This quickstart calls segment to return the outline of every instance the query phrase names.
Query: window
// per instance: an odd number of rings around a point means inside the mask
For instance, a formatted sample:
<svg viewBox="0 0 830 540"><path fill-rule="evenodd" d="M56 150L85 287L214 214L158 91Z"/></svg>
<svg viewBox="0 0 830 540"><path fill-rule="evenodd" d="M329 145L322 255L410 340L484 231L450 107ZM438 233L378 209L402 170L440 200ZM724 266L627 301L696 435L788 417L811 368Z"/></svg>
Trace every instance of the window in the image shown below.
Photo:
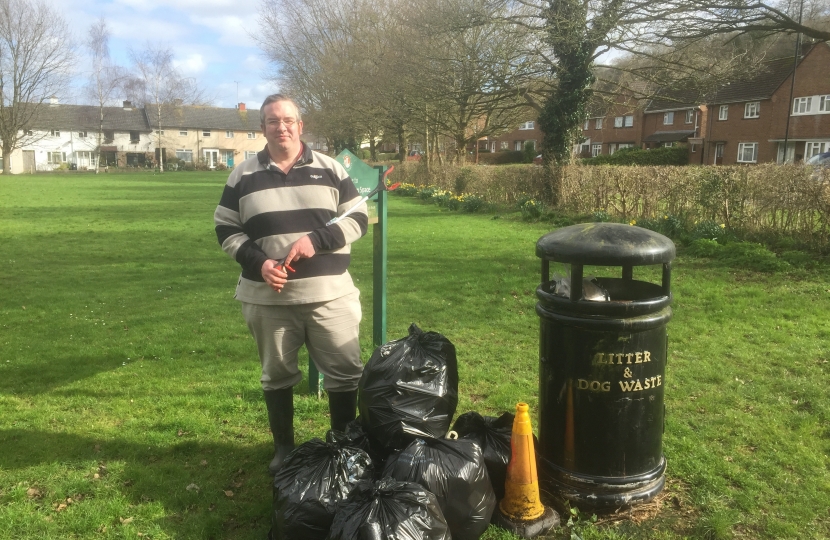
<svg viewBox="0 0 830 540"><path fill-rule="evenodd" d="M211 135L211 130L203 130L202 132L202 136L205 137L210 137Z"/></svg>
<svg viewBox="0 0 830 540"><path fill-rule="evenodd" d="M522 141L515 141L514 144L514 150L516 151L520 151L523 149L523 145Z"/></svg>
<svg viewBox="0 0 830 540"><path fill-rule="evenodd" d="M758 143L752 142L754 143L739 143L738 148L738 152L737 161L740 163L754 163L757 161Z"/></svg>
<svg viewBox="0 0 830 540"><path fill-rule="evenodd" d="M248 159L256 156L257 152L255 151L245 151L245 159Z"/></svg>
<svg viewBox="0 0 830 540"><path fill-rule="evenodd" d="M725 143L718 143L716 144L715 153L715 157L718 158L722 158L724 154Z"/></svg>
<svg viewBox="0 0 830 540"><path fill-rule="evenodd" d="M631 143L619 143L617 146L617 150L621 150L627 148L633 148L635 144Z"/></svg>
<svg viewBox="0 0 830 540"><path fill-rule="evenodd" d="M62 163L66 161L66 154L62 152L47 152L47 164L58 164Z"/></svg>
<svg viewBox="0 0 830 540"><path fill-rule="evenodd" d="M130 143L133 144L138 144L140 141L140 135L138 131L130 131Z"/></svg>
<svg viewBox="0 0 830 540"><path fill-rule="evenodd" d="M233 138L234 135L233 131L226 131L225 135L227 139L228 138Z"/></svg>
<svg viewBox="0 0 830 540"><path fill-rule="evenodd" d="M724 121L728 119L728 105L721 105L719 108L718 120Z"/></svg>
<svg viewBox="0 0 830 540"><path fill-rule="evenodd" d="M106 130L103 133L104 143L107 144L111 144L114 140L114 131Z"/></svg>
<svg viewBox="0 0 830 540"><path fill-rule="evenodd" d="M696 151L697 145L693 143L691 144L690 145L690 152L692 153L696 153Z"/></svg>
<svg viewBox="0 0 830 540"><path fill-rule="evenodd" d="M50 135L53 137L60 137L60 130L56 129L54 129L50 131Z"/></svg>
<svg viewBox="0 0 830 540"><path fill-rule="evenodd" d="M175 153L177 158L182 161L189 162L193 163L193 154L192 150L181 149L177 149Z"/></svg>
<svg viewBox="0 0 830 540"><path fill-rule="evenodd" d="M624 116L624 127L632 127L633 125L633 115L628 115Z"/></svg>
<svg viewBox="0 0 830 540"><path fill-rule="evenodd" d="M252 132L247 132L247 138L250 139L256 139L256 132L250 131Z"/></svg>
<svg viewBox="0 0 830 540"><path fill-rule="evenodd" d="M629 127L633 127L633 115L627 115L625 116L621 116L615 117L614 122L614 128Z"/></svg>
<svg viewBox="0 0 830 540"><path fill-rule="evenodd" d="M587 118L584 122L583 126L583 130L588 130L589 128L589 121Z"/></svg>
<svg viewBox="0 0 830 540"><path fill-rule="evenodd" d="M33 131L31 130L26 130L25 133L26 136L33 136Z"/></svg>
<svg viewBox="0 0 830 540"><path fill-rule="evenodd" d="M669 148L674 146L676 144L673 142L665 142L661 145L664 147Z"/></svg>
<svg viewBox="0 0 830 540"><path fill-rule="evenodd" d="M811 112L812 97L802 97L800 98L795 98L793 105L793 114L806 114Z"/></svg>
<svg viewBox="0 0 830 540"><path fill-rule="evenodd" d="M179 135L182 136L187 136L188 134L188 130L186 129L180 129L179 131Z"/></svg>
<svg viewBox="0 0 830 540"><path fill-rule="evenodd" d="M672 125L674 121L674 112L669 111L671 112L666 112L664 113L663 124L666 125Z"/></svg>
<svg viewBox="0 0 830 540"><path fill-rule="evenodd" d="M508 141L501 141L500 145L500 149L503 150L507 150L509 145Z"/></svg>
<svg viewBox="0 0 830 540"><path fill-rule="evenodd" d="M694 122L694 109L690 109L685 112L685 122L686 124L690 124Z"/></svg>
<svg viewBox="0 0 830 540"><path fill-rule="evenodd" d="M534 129L535 125L535 121L529 121L524 123L519 126L519 130L530 130Z"/></svg>
<svg viewBox="0 0 830 540"><path fill-rule="evenodd" d="M165 135L165 131L163 130L157 130L157 131L160 136L164 136Z"/></svg>
<svg viewBox="0 0 830 540"><path fill-rule="evenodd" d="M603 118L599 118L595 119L595 129L602 129L603 125Z"/></svg>
<svg viewBox="0 0 830 540"><path fill-rule="evenodd" d="M623 123L624 121L623 117L619 116L614 118L614 126L615 128L619 128L623 127Z"/></svg>
<svg viewBox="0 0 830 540"><path fill-rule="evenodd" d="M830 112L830 95L824 95L819 97L819 112Z"/></svg>
<svg viewBox="0 0 830 540"><path fill-rule="evenodd" d="M591 153L592 157L595 157L601 154L602 145L600 144L593 144L591 148Z"/></svg>
<svg viewBox="0 0 830 540"><path fill-rule="evenodd" d="M78 137L81 138L86 138L87 136L87 131L81 131L79 132L78 133Z"/></svg>
<svg viewBox="0 0 830 540"><path fill-rule="evenodd" d="M818 154L822 153L826 151L830 151L830 141L826 142L810 142L806 143L805 150L805 160L810 158Z"/></svg>
<svg viewBox="0 0 830 540"><path fill-rule="evenodd" d="M760 102L749 102L745 104L744 118L758 118L760 113Z"/></svg>

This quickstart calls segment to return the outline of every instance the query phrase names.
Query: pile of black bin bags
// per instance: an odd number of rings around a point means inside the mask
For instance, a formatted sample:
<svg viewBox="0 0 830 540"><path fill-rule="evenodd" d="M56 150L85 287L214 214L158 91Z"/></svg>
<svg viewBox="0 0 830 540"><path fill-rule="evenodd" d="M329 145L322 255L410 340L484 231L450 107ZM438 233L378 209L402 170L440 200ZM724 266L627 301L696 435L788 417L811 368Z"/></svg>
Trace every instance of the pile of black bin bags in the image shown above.
<svg viewBox="0 0 830 540"><path fill-rule="evenodd" d="M359 416L343 433L328 431L326 442L315 438L295 448L274 480L271 540L476 540L486 531L498 498L503 495L505 471L509 459L513 414L505 413L500 418L484 417L473 411L460 416L453 427L459 438L446 438L458 402L458 379L455 347L445 336L435 332L424 332L412 324L407 337L390 342L376 349L365 367L359 386Z"/></svg>

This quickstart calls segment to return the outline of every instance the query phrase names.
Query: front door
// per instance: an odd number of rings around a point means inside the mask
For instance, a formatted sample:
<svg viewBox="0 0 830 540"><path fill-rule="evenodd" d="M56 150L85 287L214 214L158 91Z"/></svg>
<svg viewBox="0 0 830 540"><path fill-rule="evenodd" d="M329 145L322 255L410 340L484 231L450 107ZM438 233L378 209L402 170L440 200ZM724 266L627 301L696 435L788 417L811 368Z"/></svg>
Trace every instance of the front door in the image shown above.
<svg viewBox="0 0 830 540"><path fill-rule="evenodd" d="M204 149L203 152L203 157L206 164L210 169L214 169L219 161L219 154L218 150L212 149Z"/></svg>
<svg viewBox="0 0 830 540"><path fill-rule="evenodd" d="M35 155L35 151L31 150L23 150L23 173L34 173L36 168Z"/></svg>

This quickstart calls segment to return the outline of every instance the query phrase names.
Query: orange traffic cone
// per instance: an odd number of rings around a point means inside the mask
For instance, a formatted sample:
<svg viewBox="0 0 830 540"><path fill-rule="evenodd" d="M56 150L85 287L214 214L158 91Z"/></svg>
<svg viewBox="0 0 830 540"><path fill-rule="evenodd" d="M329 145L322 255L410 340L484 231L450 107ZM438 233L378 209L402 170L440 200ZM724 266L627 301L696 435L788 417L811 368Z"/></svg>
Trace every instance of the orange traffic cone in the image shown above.
<svg viewBox="0 0 830 540"><path fill-rule="evenodd" d="M504 498L499 503L495 518L496 524L524 538L533 538L548 531L560 522L557 512L541 504L531 422L527 403L518 403L512 431L511 444L512 455L507 467Z"/></svg>

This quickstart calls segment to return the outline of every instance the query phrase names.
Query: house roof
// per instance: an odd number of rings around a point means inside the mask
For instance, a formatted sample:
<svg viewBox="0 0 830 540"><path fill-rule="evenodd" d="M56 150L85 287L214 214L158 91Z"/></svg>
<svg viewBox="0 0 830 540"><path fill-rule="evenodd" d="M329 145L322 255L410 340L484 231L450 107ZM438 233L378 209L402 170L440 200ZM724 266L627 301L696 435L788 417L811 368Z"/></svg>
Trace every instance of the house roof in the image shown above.
<svg viewBox="0 0 830 540"><path fill-rule="evenodd" d="M681 130L679 131L657 131L650 135L644 138L643 142L677 142L684 141L695 134L695 130Z"/></svg>
<svg viewBox="0 0 830 540"><path fill-rule="evenodd" d="M784 57L766 63L756 75L742 80L732 81L718 88L713 97L708 101L713 104L730 103L756 100L769 99L782 83L789 77L793 70L793 57Z"/></svg>
<svg viewBox="0 0 830 540"><path fill-rule="evenodd" d="M240 110L232 108L224 108L201 106L163 106L161 114L161 124L163 128L213 129L221 130L260 131L259 110ZM151 126L156 124L155 116L158 112L154 105L148 105L146 108L147 120Z"/></svg>
<svg viewBox="0 0 830 540"><path fill-rule="evenodd" d="M681 91L664 92L650 100L645 110L646 113L689 109L698 107L701 103L705 103L705 97L701 96L698 92L691 90L679 90Z"/></svg>
<svg viewBox="0 0 830 540"><path fill-rule="evenodd" d="M54 129L69 130L83 130L98 131L100 124L100 111L98 106L91 105L43 104L29 123L28 128L48 130ZM105 130L124 131L150 131L142 110L137 108L126 109L122 107L104 107L104 114L103 125Z"/></svg>

